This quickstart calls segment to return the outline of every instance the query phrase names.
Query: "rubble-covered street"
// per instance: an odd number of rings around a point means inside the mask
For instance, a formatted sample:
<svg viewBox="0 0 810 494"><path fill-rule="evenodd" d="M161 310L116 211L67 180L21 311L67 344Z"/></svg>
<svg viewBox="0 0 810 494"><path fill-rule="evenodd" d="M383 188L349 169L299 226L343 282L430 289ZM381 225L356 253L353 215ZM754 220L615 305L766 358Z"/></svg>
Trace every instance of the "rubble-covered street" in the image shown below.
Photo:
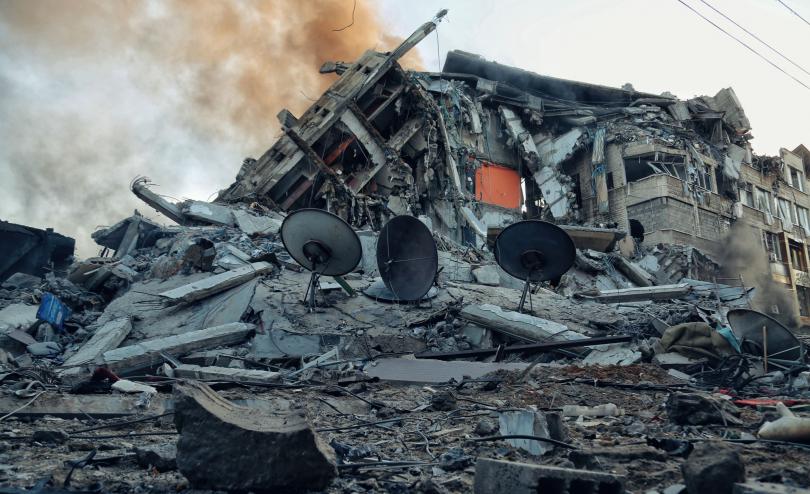
<svg viewBox="0 0 810 494"><path fill-rule="evenodd" d="M772 157L753 154L749 122L732 88L689 100L543 76L458 51L449 51L442 73L404 70L397 61L434 30L447 11L441 11L391 52L369 50L354 62L326 61L320 71L336 81L302 116L279 111L283 134L259 159L246 158L237 177L213 201L173 200L144 176L120 187L162 215L159 223L137 212L93 233L99 256L75 259L73 238L3 221L0 230L0 493L256 492L403 493L810 493L810 372L805 351L810 332L806 174L810 158L805 146Z"/></svg>

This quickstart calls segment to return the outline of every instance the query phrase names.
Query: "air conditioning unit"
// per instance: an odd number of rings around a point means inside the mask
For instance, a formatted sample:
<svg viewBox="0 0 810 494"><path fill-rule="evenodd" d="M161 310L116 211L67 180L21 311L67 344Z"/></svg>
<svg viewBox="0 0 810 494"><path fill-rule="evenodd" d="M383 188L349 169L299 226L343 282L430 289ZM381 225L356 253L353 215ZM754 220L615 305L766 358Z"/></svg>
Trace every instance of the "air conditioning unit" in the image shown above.
<svg viewBox="0 0 810 494"><path fill-rule="evenodd" d="M777 262L778 260L774 252L768 252L769 260L769 261L773 262Z"/></svg>

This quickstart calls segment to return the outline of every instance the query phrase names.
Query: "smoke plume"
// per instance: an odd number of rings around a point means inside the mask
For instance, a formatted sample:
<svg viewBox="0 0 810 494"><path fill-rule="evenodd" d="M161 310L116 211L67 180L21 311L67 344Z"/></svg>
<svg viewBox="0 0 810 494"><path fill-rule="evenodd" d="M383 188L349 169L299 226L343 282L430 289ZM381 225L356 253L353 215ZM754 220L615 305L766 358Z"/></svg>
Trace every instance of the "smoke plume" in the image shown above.
<svg viewBox="0 0 810 494"><path fill-rule="evenodd" d="M272 144L279 130L275 115L284 107L299 115L335 78L317 73L318 67L326 60L354 61L365 49L390 50L401 40L389 36L373 8L361 0L326 0L300 2L295 0L193 1L189 0L85 1L37 0L4 3L0 13L0 140L0 219L56 230L76 238L80 256L93 255L97 249L89 235L98 226L112 224L139 209L145 216L157 216L127 190L135 175L146 175L162 186L160 193L206 200L231 183L244 157L260 155Z"/></svg>
<svg viewBox="0 0 810 494"><path fill-rule="evenodd" d="M722 276L728 278L734 278L742 274L744 283L748 287L756 287L755 294L752 300L752 308L773 317L789 328L795 328L799 326L796 317L796 308L791 295L785 285L778 282L773 279L768 255L764 248L758 231L748 226L738 222L733 225L728 235L722 243L725 247L724 255L721 260Z"/></svg>

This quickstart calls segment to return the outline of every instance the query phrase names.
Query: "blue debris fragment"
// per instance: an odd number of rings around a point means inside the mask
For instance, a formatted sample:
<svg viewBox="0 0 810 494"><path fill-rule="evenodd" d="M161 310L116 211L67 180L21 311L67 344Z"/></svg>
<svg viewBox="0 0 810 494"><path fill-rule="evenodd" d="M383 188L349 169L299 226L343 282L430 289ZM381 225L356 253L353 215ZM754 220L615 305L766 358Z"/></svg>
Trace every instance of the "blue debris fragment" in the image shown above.
<svg viewBox="0 0 810 494"><path fill-rule="evenodd" d="M64 330L64 322L71 315L71 310L66 306L53 294L45 292L36 315L37 319L50 323L54 327L59 330Z"/></svg>

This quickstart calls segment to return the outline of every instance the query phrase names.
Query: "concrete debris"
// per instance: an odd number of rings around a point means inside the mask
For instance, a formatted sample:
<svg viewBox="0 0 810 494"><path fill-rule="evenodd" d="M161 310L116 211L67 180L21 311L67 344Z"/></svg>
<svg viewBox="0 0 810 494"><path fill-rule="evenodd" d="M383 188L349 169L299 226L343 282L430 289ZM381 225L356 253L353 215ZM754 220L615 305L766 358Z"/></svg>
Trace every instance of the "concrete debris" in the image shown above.
<svg viewBox="0 0 810 494"><path fill-rule="evenodd" d="M592 407L568 405L564 406L562 410L562 415L566 417L600 417L619 416L624 414L623 410L619 409L614 403L609 403Z"/></svg>
<svg viewBox="0 0 810 494"><path fill-rule="evenodd" d="M752 153L750 123L733 89L687 100L537 74L451 49L440 73L405 70L398 62L446 16L442 10L391 51L368 50L353 61L330 61L320 71L335 74L330 87L300 116L280 110L281 133L258 159L245 158L235 180L211 201L170 199L144 176L133 180L130 191L161 215L151 220L137 211L92 233L100 252L85 260L73 258L73 239L48 231L0 221L0 482L19 493L52 473L61 484L67 474L80 491L143 491L144 468L149 468L147 491L177 492L188 488L233 491L444 492L779 492L810 487L806 404L810 393L806 346L810 325L810 264L808 260L810 151L804 145L766 157ZM400 259L382 267L376 253L380 230L397 215L414 215L428 228L438 253L428 300L398 305L361 295L384 283L380 274L422 259ZM286 250L280 227L290 212L314 207L340 216L357 234L363 255L356 270L313 278ZM499 233L521 220L541 220L559 225L573 241L573 267L556 278L527 284L498 266L494 250ZM740 335L732 309L755 309L769 325ZM318 295L318 308L305 306L309 287ZM308 255L320 255L331 246L307 244ZM533 259L558 246L538 245Z"/></svg>
<svg viewBox="0 0 810 494"><path fill-rule="evenodd" d="M6 307L0 310L0 329L7 332L13 329L27 329L37 321L37 316L38 306L34 305L27 305L19 303L6 306Z"/></svg>
<svg viewBox="0 0 810 494"><path fill-rule="evenodd" d="M739 453L730 447L720 444L701 443L697 445L687 460L682 466L682 472L687 489L689 493L698 493L709 492L721 494L729 494L733 492L735 483L745 481L745 467Z"/></svg>
<svg viewBox="0 0 810 494"><path fill-rule="evenodd" d="M161 414L170 409L170 400L160 397L153 397L146 409L138 406L141 397L122 394L117 395L89 394L85 395L63 394L51 392L37 393L32 394L38 397L28 405L23 407L32 398L20 396L6 396L0 397L0 416L10 415L22 418L41 419L47 416L66 419L83 418L106 419L140 414L146 411L151 414Z"/></svg>
<svg viewBox="0 0 810 494"><path fill-rule="evenodd" d="M135 394L145 393L154 395L158 392L154 387L123 379L120 379L111 385L111 389L124 393Z"/></svg>
<svg viewBox="0 0 810 494"><path fill-rule="evenodd" d="M96 329L89 340L82 345L77 352L72 355L64 362L63 367L70 368L84 365L90 363L102 363L98 360L106 352L118 348L121 343L127 338L132 329L132 323L130 317L123 317L109 322Z"/></svg>
<svg viewBox="0 0 810 494"><path fill-rule="evenodd" d="M642 353L624 344L614 344L594 348L582 361L582 365L619 365L624 366L639 363L642 359Z"/></svg>
<svg viewBox="0 0 810 494"><path fill-rule="evenodd" d="M624 490L622 477L606 473L542 465L512 462L485 458L481 458L476 462L474 490L475 494L496 494L506 492L518 494L526 494L540 492L552 494L560 494L592 492L611 494L622 494Z"/></svg>
<svg viewBox="0 0 810 494"><path fill-rule="evenodd" d="M547 414L534 410L520 410L506 411L499 413L499 431L502 436L516 435L533 436L557 440L563 439L561 432L564 428L558 414ZM531 439L516 439L505 439L508 444L521 449L535 456L540 456L554 449L554 444Z"/></svg>
<svg viewBox="0 0 810 494"><path fill-rule="evenodd" d="M264 492L318 490L325 489L336 475L334 452L314 432L302 414L294 411L277 411L269 413L256 409L238 406L224 399L204 384L191 381L177 384L174 388L175 410L175 424L180 434L177 446L177 467L194 488L218 490Z"/></svg>
<svg viewBox="0 0 810 494"><path fill-rule="evenodd" d="M272 265L266 262L258 262L206 278L202 280L158 294L173 304L186 304L206 298L234 287L242 284L273 269Z"/></svg>
<svg viewBox="0 0 810 494"><path fill-rule="evenodd" d="M560 341L582 339L582 335L570 330L567 326L548 320L512 311L504 310L500 307L490 304L483 304L478 306L468 305L459 314L461 318L486 328L528 341L545 341L549 340Z"/></svg>
<svg viewBox="0 0 810 494"><path fill-rule="evenodd" d="M222 346L227 346L236 344L246 340L256 327L252 324L240 323L230 323L224 325L193 331L179 335L145 341L129 346L125 346L102 353L103 363L107 368L117 372L124 372L142 369L161 364L165 358L163 354L181 355L194 351Z"/></svg>
<svg viewBox="0 0 810 494"><path fill-rule="evenodd" d="M677 424L701 425L714 424L726 425L731 424L739 425L743 422L738 418L739 410L732 404L725 400L716 398L712 396L695 393L684 393L677 392L669 394L666 404L666 408L669 420Z"/></svg>
<svg viewBox="0 0 810 494"><path fill-rule="evenodd" d="M136 447L135 451L137 463L142 467L147 468L153 468L160 472L172 471L177 469L177 448L175 444L169 443L159 445L143 447Z"/></svg>
<svg viewBox="0 0 810 494"><path fill-rule="evenodd" d="M263 383L268 384L281 381L281 376L278 372L211 366L200 366L194 365L184 364L173 368L173 377L195 379L209 381L238 382L242 382Z"/></svg>

